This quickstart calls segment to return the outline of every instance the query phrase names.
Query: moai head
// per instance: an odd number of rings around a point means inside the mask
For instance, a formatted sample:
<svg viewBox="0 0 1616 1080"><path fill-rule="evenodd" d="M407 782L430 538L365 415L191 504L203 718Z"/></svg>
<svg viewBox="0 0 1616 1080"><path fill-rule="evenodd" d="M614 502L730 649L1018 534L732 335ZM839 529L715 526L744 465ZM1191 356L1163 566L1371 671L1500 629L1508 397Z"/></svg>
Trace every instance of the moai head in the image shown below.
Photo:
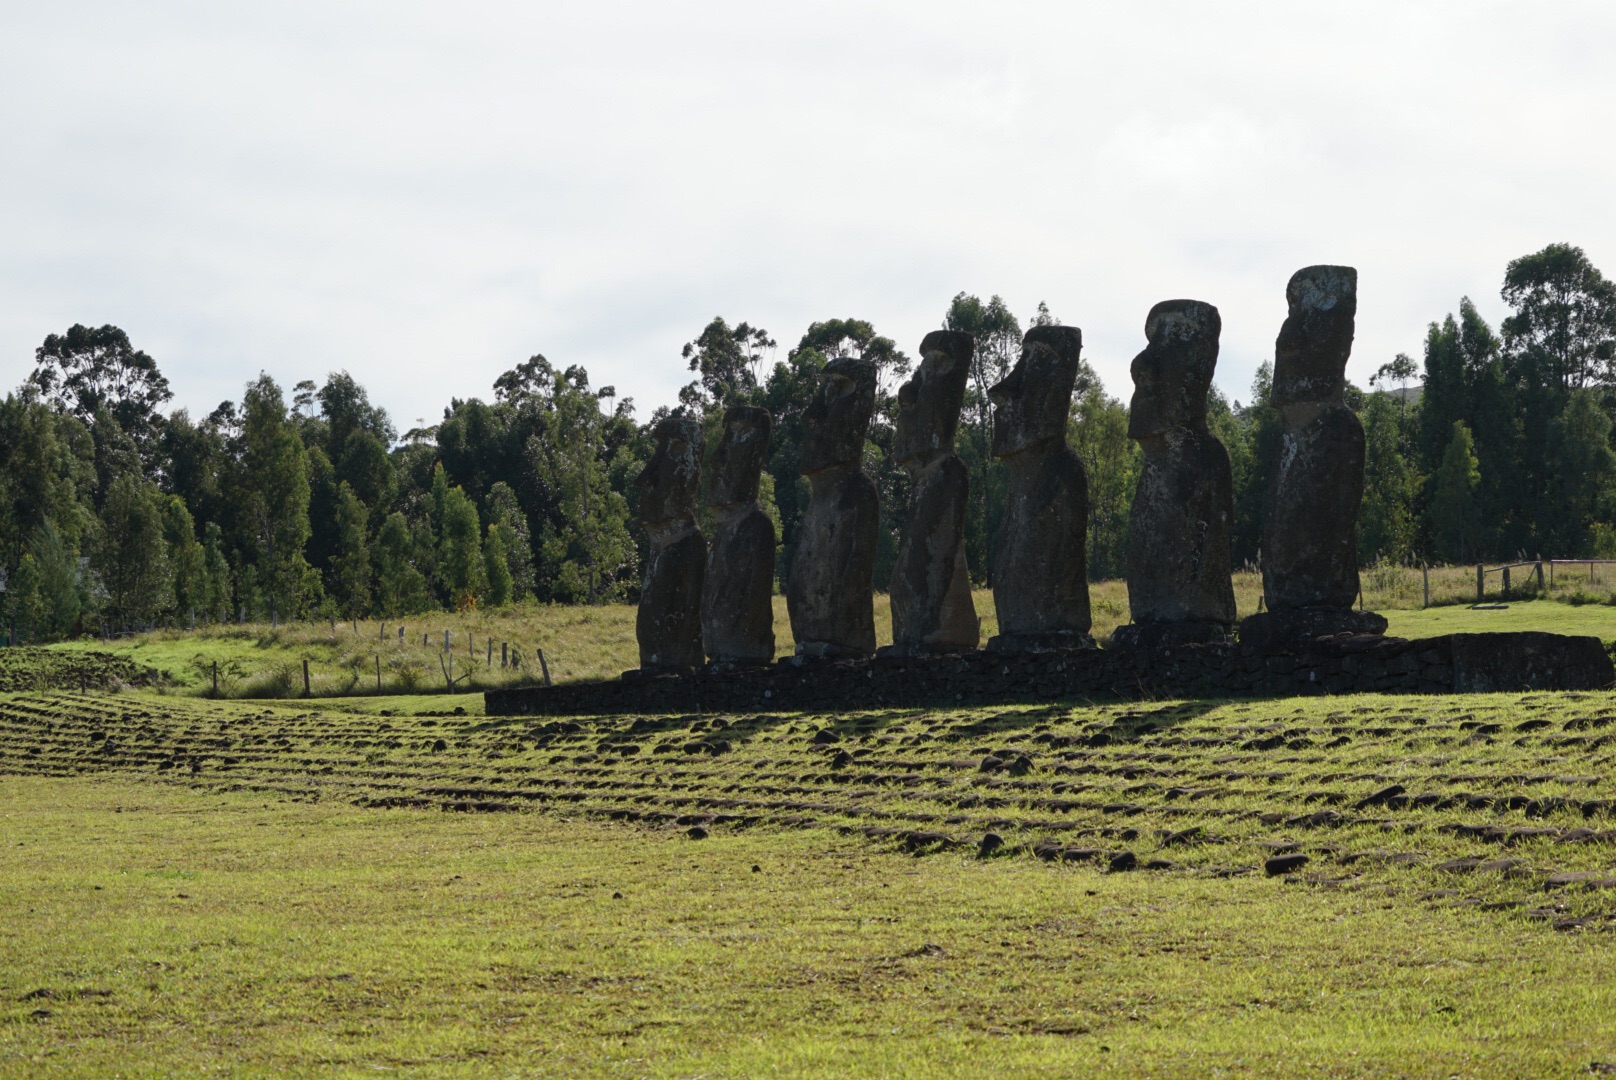
<svg viewBox="0 0 1616 1080"><path fill-rule="evenodd" d="M1350 355L1354 332L1357 272L1351 267L1320 265L1297 270L1286 287L1289 312L1278 337L1272 387L1272 403L1276 406L1310 403L1332 403L1344 400L1344 369Z"/></svg>
<svg viewBox="0 0 1616 1080"><path fill-rule="evenodd" d="M654 447L653 454L634 482L640 491L639 517L642 524L649 527L690 517L693 513L699 479L702 448L701 424L693 418L670 416L659 422L652 432Z"/></svg>
<svg viewBox="0 0 1616 1080"><path fill-rule="evenodd" d="M1135 439L1147 438L1178 427L1204 427L1208 395L1218 355L1221 320L1218 310L1210 304L1192 300L1171 300L1156 304L1149 312L1144 328L1149 344L1132 362L1131 373L1136 387L1129 409L1129 436Z"/></svg>
<svg viewBox="0 0 1616 1080"><path fill-rule="evenodd" d="M757 499L761 471L766 459L772 423L772 416L764 407L738 406L727 409L724 417L722 437L709 462L707 505L718 507L751 503Z"/></svg>
<svg viewBox="0 0 1616 1080"><path fill-rule="evenodd" d="M894 458L899 464L924 463L934 456L952 451L974 348L974 340L970 334L958 331L937 330L927 334L920 347L921 362L915 373L898 391L898 413L893 451Z"/></svg>
<svg viewBox="0 0 1616 1080"><path fill-rule="evenodd" d="M820 373L818 388L803 417L806 434L801 468L805 476L838 465L856 464L861 458L868 428L874 408L876 388L876 365L870 361L845 357L830 361Z"/></svg>
<svg viewBox="0 0 1616 1080"><path fill-rule="evenodd" d="M1020 358L1008 376L988 391L994 406L994 430L992 452L995 457L1007 457L1052 440L1064 440L1081 351L1081 330L1072 326L1035 326L1025 333Z"/></svg>

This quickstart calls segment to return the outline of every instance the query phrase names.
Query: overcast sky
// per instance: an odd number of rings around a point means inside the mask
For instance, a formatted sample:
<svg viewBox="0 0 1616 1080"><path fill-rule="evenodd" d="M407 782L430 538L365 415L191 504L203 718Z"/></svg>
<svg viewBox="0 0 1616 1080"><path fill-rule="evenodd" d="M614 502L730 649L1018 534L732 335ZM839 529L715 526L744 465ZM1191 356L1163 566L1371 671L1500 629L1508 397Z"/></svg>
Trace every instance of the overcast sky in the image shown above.
<svg viewBox="0 0 1616 1080"><path fill-rule="evenodd" d="M1359 384L1400 350L1418 357L1425 327L1470 295L1494 322L1506 261L1555 241L1575 243L1616 274L1616 5L1608 3L942 3L592 3L78 2L0 6L0 376L15 387L44 336L75 323L119 325L162 366L181 405L205 412L264 369L286 386L345 367L406 427L438 420L449 397L490 397L493 378L537 351L636 398L642 417L687 381L679 350L714 314L767 327L785 351L815 318L864 317L911 354L957 291L1002 295L1024 322L1040 300L1085 334L1085 351L1112 393L1126 397L1148 307L1173 296L1209 300L1224 316L1218 383L1241 400L1281 325L1287 277L1312 262L1349 263L1361 272L1357 342L1348 374Z"/></svg>

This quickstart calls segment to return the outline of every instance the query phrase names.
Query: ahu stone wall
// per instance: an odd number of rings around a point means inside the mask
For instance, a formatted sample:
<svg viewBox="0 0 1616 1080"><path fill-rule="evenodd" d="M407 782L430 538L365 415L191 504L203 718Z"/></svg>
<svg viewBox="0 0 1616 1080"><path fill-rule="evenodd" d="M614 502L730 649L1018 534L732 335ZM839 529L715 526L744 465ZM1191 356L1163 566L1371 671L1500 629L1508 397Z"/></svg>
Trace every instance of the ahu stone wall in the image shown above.
<svg viewBox="0 0 1616 1080"><path fill-rule="evenodd" d="M969 706L1077 700L1268 697L1360 693L1464 693L1542 690L1598 690L1616 686L1616 668L1600 639L1541 633L1487 633L1409 640L1366 634L1321 638L1300 647L1266 650L1226 643L1187 644L1156 648L1085 648L1019 653L972 652L834 660L793 659L766 666L490 691L484 696L489 715L552 715L659 714Z"/></svg>

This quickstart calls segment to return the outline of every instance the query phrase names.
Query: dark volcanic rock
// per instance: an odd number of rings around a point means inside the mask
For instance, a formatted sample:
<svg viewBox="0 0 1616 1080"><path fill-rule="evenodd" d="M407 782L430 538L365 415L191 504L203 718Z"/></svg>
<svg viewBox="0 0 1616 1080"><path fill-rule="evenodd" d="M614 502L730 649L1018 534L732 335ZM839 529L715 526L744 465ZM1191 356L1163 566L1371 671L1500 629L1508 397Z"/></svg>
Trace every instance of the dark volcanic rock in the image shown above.
<svg viewBox="0 0 1616 1080"><path fill-rule="evenodd" d="M1020 358L1008 377L989 390L994 406L993 455L1005 462L1008 484L994 572L994 598L1000 632L988 648L1008 652L1089 645L1091 620L1086 576L1087 480L1082 461L1066 442L1066 430L1081 348L1081 333L1076 327L1038 326L1026 332Z"/></svg>
<svg viewBox="0 0 1616 1080"><path fill-rule="evenodd" d="M1335 623L1320 629L1325 615L1299 624L1269 620L1250 629L1255 644L1275 643L1294 632L1307 636L1344 632L1381 632L1349 614L1359 592L1356 532L1364 485L1365 442L1362 426L1344 399L1344 369L1351 352L1356 310L1356 271L1351 267L1315 266L1298 271L1287 285L1288 316L1277 339L1272 401L1281 414L1283 430L1268 503L1262 558L1265 604L1270 614L1315 608L1344 613Z"/></svg>
<svg viewBox="0 0 1616 1080"><path fill-rule="evenodd" d="M710 662L720 664L770 663L775 653L772 599L775 558L775 527L757 503L760 472L766 458L772 421L767 409L743 406L725 411L724 433L710 463L707 505L715 510L716 522L707 558L701 602L701 624L704 649Z"/></svg>
<svg viewBox="0 0 1616 1080"><path fill-rule="evenodd" d="M876 365L862 359L838 358L824 366L816 395L802 416L806 434L801 470L811 485L811 501L801 524L789 582L787 604L798 655L810 657L867 656L875 651L873 576L879 525L879 499L874 483L859 467L876 393Z"/></svg>
<svg viewBox="0 0 1616 1080"><path fill-rule="evenodd" d="M973 338L967 333L946 330L929 333L921 344L922 361L914 376L900 388L893 457L911 476L911 496L890 588L894 643L890 650L897 654L974 649L980 641L980 622L974 609L965 555L964 538L969 482L967 469L953 447L973 350Z"/></svg>
<svg viewBox="0 0 1616 1080"><path fill-rule="evenodd" d="M1453 634L1453 681L1456 692L1497 692L1538 690L1605 689L1616 683L1616 670L1601 641L1595 637L1526 632L1503 634Z"/></svg>
<svg viewBox="0 0 1616 1080"><path fill-rule="evenodd" d="M1298 852L1278 855L1268 858L1264 864L1265 873L1271 876L1289 873L1299 869L1310 861L1308 855Z"/></svg>
<svg viewBox="0 0 1616 1080"><path fill-rule="evenodd" d="M1229 457L1222 443L1206 429L1206 401L1217 358L1221 320L1216 307L1194 300L1176 300L1157 304L1148 315L1145 330L1150 345L1135 358L1131 368L1136 388L1130 408L1129 435L1139 442L1145 454L1131 510L1127 574L1132 627L1114 637L1114 643L1159 645L1227 639L1236 613L1230 570L1230 530L1234 511ZM1154 629L1164 623L1176 630Z"/></svg>
<svg viewBox="0 0 1616 1080"><path fill-rule="evenodd" d="M703 656L700 617L706 545L694 518L694 502L699 479L702 436L698 422L682 417L667 417L654 428L654 453L636 481L640 494L640 519L651 541L636 622L642 672L682 671L701 666Z"/></svg>

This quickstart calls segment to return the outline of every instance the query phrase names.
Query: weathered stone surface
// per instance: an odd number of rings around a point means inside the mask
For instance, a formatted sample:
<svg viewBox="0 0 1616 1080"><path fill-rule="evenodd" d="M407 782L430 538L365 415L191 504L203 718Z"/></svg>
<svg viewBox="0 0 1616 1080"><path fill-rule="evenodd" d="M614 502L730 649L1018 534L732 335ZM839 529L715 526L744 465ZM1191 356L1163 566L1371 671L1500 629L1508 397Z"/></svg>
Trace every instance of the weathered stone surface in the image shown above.
<svg viewBox="0 0 1616 1080"><path fill-rule="evenodd" d="M675 672L700 667L703 658L700 613L707 546L694 518L694 503L699 480L702 439L700 424L684 417L668 417L653 430L654 452L635 482L640 491L640 519L650 541L636 624L642 673Z"/></svg>
<svg viewBox="0 0 1616 1080"><path fill-rule="evenodd" d="M1344 368L1350 354L1356 307L1356 271L1349 267L1317 266L1297 271L1287 286L1289 313L1277 340L1272 400L1282 416L1283 430L1269 501L1262 556L1265 605L1272 614L1311 608L1342 612L1330 633L1369 630L1361 614L1350 612L1359 590L1356 530L1362 497L1365 448L1362 426L1344 401ZM1271 637L1291 624L1271 619L1250 629ZM1330 621L1318 614L1295 624L1310 631Z"/></svg>
<svg viewBox="0 0 1616 1080"><path fill-rule="evenodd" d="M875 651L873 576L879 524L879 501L874 482L860 470L860 461L875 398L876 370L873 362L839 357L825 366L816 395L804 413L805 439L802 468L811 488L810 502L803 519L789 579L787 605L799 657L867 656Z"/></svg>
<svg viewBox="0 0 1616 1080"><path fill-rule="evenodd" d="M1570 636L1545 633L1519 632L1504 634L1461 634L1452 636L1453 685L1456 692L1496 692L1534 690L1598 689L1610 686L1616 679L1616 670L1600 639L1590 636Z"/></svg>
<svg viewBox="0 0 1616 1080"><path fill-rule="evenodd" d="M1230 532L1234 508L1229 457L1222 443L1206 428L1206 402L1217 359L1221 319L1215 306L1192 300L1171 300L1154 306L1144 326L1149 344L1134 360L1131 369L1136 388L1130 408L1130 435L1140 443L1145 455L1131 512L1127 575L1132 626L1120 628L1113 644L1171 644L1225 639L1236 615L1230 568Z"/></svg>
<svg viewBox="0 0 1616 1080"><path fill-rule="evenodd" d="M1487 634L1408 640L1375 635L1322 638L1270 651L1223 643L1152 649L1082 648L1008 654L985 651L830 661L806 667L775 665L724 669L708 667L686 676L495 690L484 695L489 715L664 714L698 712L785 712L892 707L964 708L1013 703L1045 703L1067 699L1139 699L1264 697L1337 694L1610 689L1616 682L1616 670L1595 639L1543 634ZM1484 664L1492 681L1480 684L1473 673ZM835 743L835 733L828 731L815 742ZM1101 732L1089 744L1103 745L1107 736Z"/></svg>
<svg viewBox="0 0 1616 1080"><path fill-rule="evenodd" d="M900 654L975 648L980 641L980 621L974 609L965 555L964 536L969 484L967 468L953 447L974 344L969 333L935 330L922 341L920 367L900 389L893 456L911 475L911 495L890 589L894 644L888 649Z"/></svg>
<svg viewBox="0 0 1616 1080"><path fill-rule="evenodd" d="M708 661L715 664L769 663L775 652L772 598L776 539L773 524L757 502L760 473L767 455L772 419L767 409L743 406L725 411L723 435L708 465L709 487L706 504L714 510L716 520L707 558L701 605L702 638Z"/></svg>
<svg viewBox="0 0 1616 1080"><path fill-rule="evenodd" d="M1008 487L993 575L999 635L988 642L994 651L1017 651L1089 645L1090 613L1086 573L1087 483L1084 465L1066 441L1066 428L1081 349L1081 333L1076 327L1038 326L1026 332L1020 358L1008 377L991 389L995 424L992 453L1006 463Z"/></svg>
<svg viewBox="0 0 1616 1080"><path fill-rule="evenodd" d="M1323 637L1332 637L1344 634L1382 635L1388 627L1388 621L1378 613L1339 608L1309 607L1257 613L1242 620L1239 633L1240 642L1256 649L1270 649Z"/></svg>

